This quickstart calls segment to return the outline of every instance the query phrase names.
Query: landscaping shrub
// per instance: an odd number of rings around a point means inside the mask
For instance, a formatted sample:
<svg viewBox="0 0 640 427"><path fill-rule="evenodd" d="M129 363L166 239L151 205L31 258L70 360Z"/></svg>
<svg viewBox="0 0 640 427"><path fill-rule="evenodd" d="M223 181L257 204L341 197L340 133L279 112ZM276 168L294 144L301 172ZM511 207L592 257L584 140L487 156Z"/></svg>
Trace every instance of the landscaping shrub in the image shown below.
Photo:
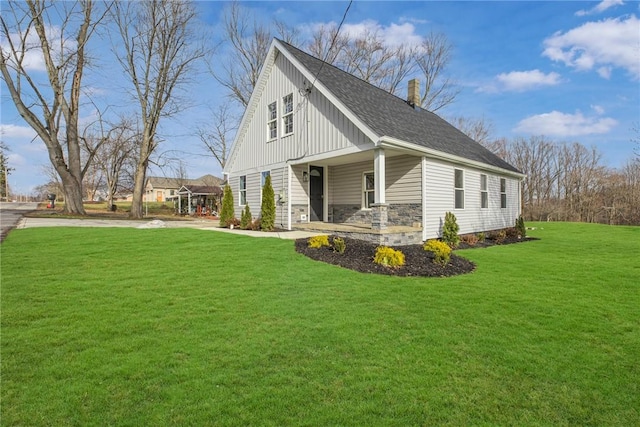
<svg viewBox="0 0 640 427"><path fill-rule="evenodd" d="M484 242L486 238L486 234L485 232L481 232L477 234L478 241L480 242Z"/></svg>
<svg viewBox="0 0 640 427"><path fill-rule="evenodd" d="M500 230L498 231L497 231L492 234L492 238L495 242L497 244L502 244L506 238L507 236L507 232L504 230Z"/></svg>
<svg viewBox="0 0 640 427"><path fill-rule="evenodd" d="M274 229L276 211L275 200L275 194L271 182L271 176L267 175L262 191L261 216L261 229L264 231L270 231Z"/></svg>
<svg viewBox="0 0 640 427"><path fill-rule="evenodd" d="M346 249L346 244L343 238L337 237L336 236L333 240L333 246L334 252L338 252L340 254L344 254L344 253Z"/></svg>
<svg viewBox="0 0 640 427"><path fill-rule="evenodd" d="M523 238L522 239L526 237L526 227L524 222L524 218L522 216L518 216L520 217L516 218L515 227L517 231L519 238Z"/></svg>
<svg viewBox="0 0 640 427"><path fill-rule="evenodd" d="M392 249L392 248L385 246L381 246L377 248L376 253L373 262L387 267L396 268L403 266L405 263L405 256L401 251Z"/></svg>
<svg viewBox="0 0 640 427"><path fill-rule="evenodd" d="M241 215L240 226L241 229L251 229L252 227L252 216L249 205L247 204Z"/></svg>
<svg viewBox="0 0 640 427"><path fill-rule="evenodd" d="M509 228L505 228L504 230L506 237L511 238L515 238L519 236L519 234L518 230L514 227L507 227Z"/></svg>
<svg viewBox="0 0 640 427"><path fill-rule="evenodd" d="M426 242L423 246L423 250L431 252L434 254L434 262L438 264L445 265L449 262L452 249L449 245L439 240L431 239Z"/></svg>
<svg viewBox="0 0 640 427"><path fill-rule="evenodd" d="M260 231L261 229L261 219L259 218L254 220L251 223L251 230L256 231Z"/></svg>
<svg viewBox="0 0 640 427"><path fill-rule="evenodd" d="M309 238L308 241L308 246L311 248L320 248L324 246L330 246L329 241L329 239L327 235L322 235L318 236L314 236Z"/></svg>
<svg viewBox="0 0 640 427"><path fill-rule="evenodd" d="M442 240L452 248L455 248L459 245L460 239L459 235L458 237L459 227L457 223L457 219L453 213L448 212L445 214L445 218L442 233Z"/></svg>
<svg viewBox="0 0 640 427"><path fill-rule="evenodd" d="M461 240L462 242L467 244L470 246L474 246L478 243L479 239L477 235L475 234L469 234L461 236Z"/></svg>
<svg viewBox="0 0 640 427"><path fill-rule="evenodd" d="M228 227L235 218L234 207L234 200L232 191L229 185L227 184L224 189L223 196L222 207L219 218L220 222L220 226L224 227Z"/></svg>

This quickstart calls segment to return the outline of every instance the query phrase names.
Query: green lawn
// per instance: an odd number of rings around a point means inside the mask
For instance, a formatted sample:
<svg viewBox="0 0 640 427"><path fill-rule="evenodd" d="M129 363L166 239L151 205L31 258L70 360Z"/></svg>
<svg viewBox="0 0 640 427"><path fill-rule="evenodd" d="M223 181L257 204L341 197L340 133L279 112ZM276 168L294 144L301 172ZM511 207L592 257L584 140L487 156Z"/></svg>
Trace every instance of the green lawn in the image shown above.
<svg viewBox="0 0 640 427"><path fill-rule="evenodd" d="M294 252L293 241L261 239L193 229L50 228L14 230L1 246L1 423L6 426L173 425L368 425L550 425L640 425L640 228L579 224L541 223L529 234L542 239L529 243L457 252L479 264L474 274L443 279L407 278L367 275L312 261Z"/></svg>

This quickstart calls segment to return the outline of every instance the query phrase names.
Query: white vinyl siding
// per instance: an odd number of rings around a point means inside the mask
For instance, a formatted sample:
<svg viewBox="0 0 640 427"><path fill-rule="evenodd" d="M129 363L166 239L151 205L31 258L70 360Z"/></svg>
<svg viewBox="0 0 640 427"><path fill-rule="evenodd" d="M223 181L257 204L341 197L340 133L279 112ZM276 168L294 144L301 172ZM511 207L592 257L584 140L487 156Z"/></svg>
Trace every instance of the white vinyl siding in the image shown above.
<svg viewBox="0 0 640 427"><path fill-rule="evenodd" d="M517 179L506 177L506 178L472 168L461 168L452 164L437 160L425 158L425 205L424 209L425 213L423 221L425 239L441 237L441 229L444 218L446 212L453 212L457 219L461 234L499 229L512 226L520 210L519 204L513 203L505 209L500 209L500 199L494 195L500 194L500 178L505 179L506 190L512 194L517 194L519 183ZM481 195L479 191L470 191L465 193L465 210L452 210L455 202L454 183L454 169L463 169L466 188L480 188L481 173L487 175L487 181L488 193L493 196L488 198L488 209L481 208Z"/></svg>
<svg viewBox="0 0 640 427"><path fill-rule="evenodd" d="M387 204L393 204L420 203L421 197L421 158L416 156L400 155L402 156L386 157L385 191ZM330 167L329 194L329 204L354 204L363 205L363 173L372 171L373 167L373 153L371 161Z"/></svg>
<svg viewBox="0 0 640 427"><path fill-rule="evenodd" d="M340 150L351 150L354 146L373 145L372 141L361 131L325 97L317 90L312 91L308 99L301 96L295 96L299 88L304 87L305 79L283 55L278 56L267 81L260 81L253 94L259 98L254 106L250 105L251 110L246 112L247 127L240 130L225 170L230 175L242 174L251 170L279 167L283 166L286 160L300 157L303 153L308 157L320 155L329 156ZM276 100L282 101L283 96L293 93L293 133L286 135L280 130L276 139L269 141L268 128L268 105ZM304 140L301 135L306 135Z"/></svg>

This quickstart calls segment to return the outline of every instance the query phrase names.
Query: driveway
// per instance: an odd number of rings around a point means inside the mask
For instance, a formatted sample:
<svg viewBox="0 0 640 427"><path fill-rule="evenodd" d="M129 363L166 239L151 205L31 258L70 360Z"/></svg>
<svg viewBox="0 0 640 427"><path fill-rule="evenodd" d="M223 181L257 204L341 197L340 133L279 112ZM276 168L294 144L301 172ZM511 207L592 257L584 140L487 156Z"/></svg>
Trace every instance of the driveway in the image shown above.
<svg viewBox="0 0 640 427"><path fill-rule="evenodd" d="M253 237L272 237L286 239L306 238L321 234L317 232L297 230L293 231L271 232L250 231L246 230L219 228L218 221L200 219L177 221L164 221L155 219L131 220L87 218L83 219L53 218L42 218L22 217L26 213L37 209L37 203L0 203L0 211L2 227L2 240L11 229L16 228L53 227L65 226L78 227L120 227L143 228L191 228L245 235Z"/></svg>
<svg viewBox="0 0 640 427"><path fill-rule="evenodd" d="M0 238L0 242L4 240L9 231L16 227L24 214L37 209L37 203L28 202L0 202L0 223L1 227Z"/></svg>

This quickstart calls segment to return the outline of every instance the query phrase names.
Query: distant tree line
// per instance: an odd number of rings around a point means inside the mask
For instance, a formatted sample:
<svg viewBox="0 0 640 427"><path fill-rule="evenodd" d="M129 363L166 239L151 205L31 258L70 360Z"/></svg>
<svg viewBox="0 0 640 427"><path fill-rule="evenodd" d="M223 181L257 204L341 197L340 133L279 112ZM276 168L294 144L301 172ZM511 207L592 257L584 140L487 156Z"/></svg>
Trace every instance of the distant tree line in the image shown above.
<svg viewBox="0 0 640 427"><path fill-rule="evenodd" d="M523 214L526 220L545 221L575 221L614 224L640 225L640 158L630 159L622 168L616 169L606 167L602 161L602 155L594 148L588 148L578 142L568 143L557 142L542 136L534 136L527 138L501 139L484 143L487 147L527 175L522 184L522 194Z"/></svg>

